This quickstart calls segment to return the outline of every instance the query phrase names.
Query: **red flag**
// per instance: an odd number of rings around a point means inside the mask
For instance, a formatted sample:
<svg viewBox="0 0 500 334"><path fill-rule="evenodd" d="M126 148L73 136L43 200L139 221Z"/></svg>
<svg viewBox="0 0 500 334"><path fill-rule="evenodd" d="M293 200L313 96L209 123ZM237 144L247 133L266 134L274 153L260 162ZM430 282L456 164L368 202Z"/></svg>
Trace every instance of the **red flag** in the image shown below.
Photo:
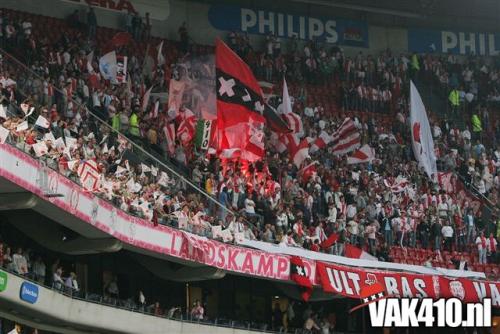
<svg viewBox="0 0 500 334"><path fill-rule="evenodd" d="M322 242L321 241L320 247L324 249L330 248L332 245L336 243L339 238L339 235L335 233L332 233L327 239Z"/></svg>
<svg viewBox="0 0 500 334"><path fill-rule="evenodd" d="M126 45L128 45L132 39L132 36L127 32L117 32L112 38L110 42L110 43L113 47L112 49L120 47Z"/></svg>
<svg viewBox="0 0 500 334"><path fill-rule="evenodd" d="M242 158L252 161L260 160L264 155L263 130L265 119L262 115L265 108L261 89L249 67L226 45L219 38L216 42L217 96L217 107L218 151L231 150L240 150Z"/></svg>
<svg viewBox="0 0 500 334"><path fill-rule="evenodd" d="M292 160L297 167L300 168L303 162L309 155L309 142L305 139L299 142L298 136L289 134L287 135L288 141L288 149Z"/></svg>
<svg viewBox="0 0 500 334"><path fill-rule="evenodd" d="M350 164L355 164L369 162L373 161L375 157L375 150L371 147L369 145L365 144L364 146L357 150L352 153L352 155L347 158L347 163Z"/></svg>
<svg viewBox="0 0 500 334"><path fill-rule="evenodd" d="M335 132L332 136L333 148L333 155L340 155L348 153L360 147L361 141L360 134L354 123L351 118L346 118L340 127Z"/></svg>
<svg viewBox="0 0 500 334"><path fill-rule="evenodd" d="M300 287L302 291L301 295L304 301L308 301L312 293L313 288L312 283L309 277L304 264L301 258L297 256L292 256L290 259L290 279L294 281Z"/></svg>
<svg viewBox="0 0 500 334"><path fill-rule="evenodd" d="M313 162L303 167L300 171L299 169L298 175L300 178L302 183L307 183L312 176L316 173L316 167L317 161L313 161Z"/></svg>
<svg viewBox="0 0 500 334"><path fill-rule="evenodd" d="M349 244L345 244L345 256L351 258L363 259L368 260L378 261L378 259L368 253L357 247L353 246Z"/></svg>

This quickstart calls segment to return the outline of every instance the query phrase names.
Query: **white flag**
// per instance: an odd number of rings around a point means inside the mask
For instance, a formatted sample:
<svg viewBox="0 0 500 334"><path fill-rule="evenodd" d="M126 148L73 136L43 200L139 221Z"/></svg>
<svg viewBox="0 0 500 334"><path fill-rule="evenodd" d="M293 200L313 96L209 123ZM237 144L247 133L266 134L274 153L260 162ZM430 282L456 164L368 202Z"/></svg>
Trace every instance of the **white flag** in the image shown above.
<svg viewBox="0 0 500 334"><path fill-rule="evenodd" d="M55 140L54 144L57 149L61 149L62 148L63 150L66 149L66 146L62 137L60 137Z"/></svg>
<svg viewBox="0 0 500 334"><path fill-rule="evenodd" d="M40 115L39 115L35 123L35 125L46 129L49 128L50 124L48 120L44 117Z"/></svg>
<svg viewBox="0 0 500 334"><path fill-rule="evenodd" d="M28 113L29 109L29 105L24 103L21 103L20 106L21 109L25 115Z"/></svg>
<svg viewBox="0 0 500 334"><path fill-rule="evenodd" d="M158 174L158 168L157 168L153 166L151 166L151 173L155 178Z"/></svg>
<svg viewBox="0 0 500 334"><path fill-rule="evenodd" d="M145 93L142 99L142 111L145 111L148 105L151 93L152 87L152 85Z"/></svg>
<svg viewBox="0 0 500 334"><path fill-rule="evenodd" d="M99 59L99 68L100 72L104 79L109 80L113 82L116 80L117 72L117 60L115 51L113 51L106 54Z"/></svg>
<svg viewBox="0 0 500 334"><path fill-rule="evenodd" d="M32 147L37 157L40 157L48 153L48 149L44 141L40 141L32 145Z"/></svg>
<svg viewBox="0 0 500 334"><path fill-rule="evenodd" d="M0 118L7 119L7 116L5 108L1 103L0 105Z"/></svg>
<svg viewBox="0 0 500 334"><path fill-rule="evenodd" d="M116 177L117 176L121 176L119 175L126 173L127 171L126 169L120 166L117 166L117 168L115 172Z"/></svg>
<svg viewBox="0 0 500 334"><path fill-rule="evenodd" d="M68 161L68 169L71 171L73 171L77 162L79 161L76 160L72 160Z"/></svg>
<svg viewBox="0 0 500 334"><path fill-rule="evenodd" d="M87 56L87 70L90 74L94 73L94 69L93 68L92 63L94 56L94 51L91 51Z"/></svg>
<svg viewBox="0 0 500 334"><path fill-rule="evenodd" d="M0 144L4 144L10 132L9 131L9 130L0 125Z"/></svg>
<svg viewBox="0 0 500 334"><path fill-rule="evenodd" d="M146 165L143 163L141 163L141 169L143 173L150 172L151 172L151 171L150 167Z"/></svg>
<svg viewBox="0 0 500 334"><path fill-rule="evenodd" d="M76 138L68 137L69 136L65 137L66 145L68 149L72 149L75 146L77 146L77 140Z"/></svg>
<svg viewBox="0 0 500 334"><path fill-rule="evenodd" d="M412 81L410 83L410 116L412 139L413 149L415 156L421 167L423 167L429 178L432 179L437 176L436 160L432 135L428 119L425 108L419 93Z"/></svg>
<svg viewBox="0 0 500 334"><path fill-rule="evenodd" d="M105 154L109 152L108 148L107 143L105 143L103 148L101 152L103 154Z"/></svg>
<svg viewBox="0 0 500 334"><path fill-rule="evenodd" d="M283 91L282 104L277 108L277 112L281 114L287 114L292 112L292 105L288 90L287 85L285 78L283 80Z"/></svg>
<svg viewBox="0 0 500 334"><path fill-rule="evenodd" d="M28 123L27 121L23 121L23 122L19 124L16 128L16 132L24 131L28 129Z"/></svg>
<svg viewBox="0 0 500 334"><path fill-rule="evenodd" d="M169 180L169 178L167 174L168 173L166 173L162 171L160 177L159 181L158 179L158 184L163 185L161 186L167 187L167 184Z"/></svg>
<svg viewBox="0 0 500 334"><path fill-rule="evenodd" d="M51 144L55 144L56 140L53 134L51 133L53 132L49 132L45 134L43 138L44 141L50 141L53 143Z"/></svg>
<svg viewBox="0 0 500 334"><path fill-rule="evenodd" d="M165 60L162 53L163 43L163 39L160 44L157 47L157 52L158 50L157 57L157 66L162 65L164 64Z"/></svg>

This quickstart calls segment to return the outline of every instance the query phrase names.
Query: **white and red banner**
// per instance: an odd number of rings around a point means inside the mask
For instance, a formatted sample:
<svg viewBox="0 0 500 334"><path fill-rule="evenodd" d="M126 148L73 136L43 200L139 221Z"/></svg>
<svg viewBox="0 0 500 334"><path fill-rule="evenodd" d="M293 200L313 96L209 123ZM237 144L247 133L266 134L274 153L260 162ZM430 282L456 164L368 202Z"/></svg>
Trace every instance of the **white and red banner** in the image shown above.
<svg viewBox="0 0 500 334"><path fill-rule="evenodd" d="M369 270L361 268L356 268L329 263L317 262L316 265L317 274L324 291L345 296L346 297L359 299L361 288L365 285L367 281L375 281L381 283L385 288L388 295L405 297L434 298L437 296L434 284L438 283L439 276L424 275L409 273L400 273L394 272Z"/></svg>
<svg viewBox="0 0 500 334"><path fill-rule="evenodd" d="M353 152L351 156L347 157L347 163L350 164L368 163L373 161L375 158L375 150L367 144L366 144L357 150Z"/></svg>
<svg viewBox="0 0 500 334"><path fill-rule="evenodd" d="M425 108L419 93L413 82L410 82L410 116L412 140L413 149L415 157L430 179L436 178L437 174L436 159L432 134Z"/></svg>
<svg viewBox="0 0 500 334"><path fill-rule="evenodd" d="M96 191L99 187L100 173L98 169L97 163L93 160L87 160L81 164L78 168L78 174L83 188L89 191Z"/></svg>

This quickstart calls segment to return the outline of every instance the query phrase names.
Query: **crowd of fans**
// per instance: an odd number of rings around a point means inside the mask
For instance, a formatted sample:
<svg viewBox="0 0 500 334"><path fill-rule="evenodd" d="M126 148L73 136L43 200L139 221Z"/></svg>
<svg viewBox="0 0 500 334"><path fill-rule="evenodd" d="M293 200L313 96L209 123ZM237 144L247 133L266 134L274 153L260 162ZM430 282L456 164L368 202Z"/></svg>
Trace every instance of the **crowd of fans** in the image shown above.
<svg viewBox="0 0 500 334"><path fill-rule="evenodd" d="M314 173L305 177L300 167L294 165L287 153L279 153L270 145L266 145L267 157L256 163L220 159L177 141L174 152L170 154L163 129L168 122L167 109L153 115L154 99L144 109L141 102L147 86L166 91L169 75L167 66L144 73L144 54L134 53L133 48L121 47L120 53L129 56L127 69L129 84L112 85L99 75L97 60L104 53L103 46L93 44L93 28L86 34L79 29L69 30L54 41L32 34L30 20L6 13L2 15L1 45L28 65L30 72L5 54L0 67L0 88L5 117L0 116L1 125L10 132L7 142L45 161L48 166L79 182L78 167L86 161L96 161L102 177L97 193L125 211L146 218L156 224L170 224L209 236L216 225L231 232L230 242L237 232L245 238L342 255L346 243L362 248L384 261L390 261L390 248L394 245L429 248L438 251L479 251L479 264L496 263L496 239L500 234L497 212L485 218L470 198L460 197L454 185L461 183L457 175L464 177L466 185L473 184L494 208L498 203L500 153L498 123L492 138L482 135L493 128L485 116L488 108L482 102L495 91L483 89L481 83L485 76L489 88L497 82L495 64L483 65L481 57L473 57L463 63L451 57L441 59L435 56L395 55L388 50L375 57L359 54L351 59L336 45L329 49L311 40L300 50L298 40L292 39L287 53L283 52L278 38L269 35L264 52L255 52L245 35L230 33L228 42L254 68L256 75L273 81L285 74L296 88L294 111L303 121L303 137L313 139L323 131L331 134L347 116L353 117L363 142L376 149L376 159L368 164L348 165L344 156L333 156L329 147L310 154L304 165L316 162ZM478 101L473 112L479 122L471 118L472 134L468 126L462 129L451 121L439 121L435 114L429 114L441 170L452 173L452 188L428 180L413 159L408 122L408 80L423 75L430 69L439 76L451 73L446 85L451 87L464 86ZM132 141L191 172L189 178L212 199L206 197L150 160L140 160L126 134ZM308 104L307 91L311 85L326 83L338 93L342 110L335 113ZM181 54L189 41L184 24L179 31L182 38L182 45L168 44L168 53ZM340 236L334 246L323 249L319 244L333 234ZM394 115L389 122L377 116L379 112ZM39 115L48 121L47 125L34 124ZM402 191L392 186L400 182L406 183ZM107 124L99 122L89 111L103 119ZM456 77L456 69L464 69L462 76ZM230 210L219 207L214 199ZM297 85L303 78L308 84Z"/></svg>
<svg viewBox="0 0 500 334"><path fill-rule="evenodd" d="M40 254L37 254L30 249L24 249L21 247L13 248L13 244L8 244L0 238L0 267L17 274L31 279L43 285L48 285L60 291L73 295L78 295L80 291L77 278L75 272L70 270L65 270L58 259L48 268L44 260Z"/></svg>

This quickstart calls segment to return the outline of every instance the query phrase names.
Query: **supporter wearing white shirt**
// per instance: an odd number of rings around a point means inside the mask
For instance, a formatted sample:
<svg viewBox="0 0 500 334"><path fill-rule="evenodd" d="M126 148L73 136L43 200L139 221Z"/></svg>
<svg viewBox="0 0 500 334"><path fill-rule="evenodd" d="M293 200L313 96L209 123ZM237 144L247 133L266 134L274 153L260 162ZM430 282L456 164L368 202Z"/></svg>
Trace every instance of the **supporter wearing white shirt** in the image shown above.
<svg viewBox="0 0 500 334"><path fill-rule="evenodd" d="M479 236L476 239L475 243L478 249L479 255L479 263L482 264L486 264L487 262L487 256L486 258L487 252L487 245L488 241L485 237L483 232L481 232Z"/></svg>
<svg viewBox="0 0 500 334"><path fill-rule="evenodd" d="M246 198L244 202L245 206L245 212L248 214L255 214L255 203L252 199L248 198Z"/></svg>
<svg viewBox="0 0 500 334"><path fill-rule="evenodd" d="M280 210L276 218L276 226L280 228L284 231L286 231L288 228L288 216L284 210Z"/></svg>
<svg viewBox="0 0 500 334"><path fill-rule="evenodd" d="M357 212L356 206L353 204L349 204L347 207L346 216L348 220L353 219Z"/></svg>
<svg viewBox="0 0 500 334"><path fill-rule="evenodd" d="M441 218L447 218L448 216L448 214L449 208L447 203L443 201L444 202L440 202L437 207L440 219Z"/></svg>

